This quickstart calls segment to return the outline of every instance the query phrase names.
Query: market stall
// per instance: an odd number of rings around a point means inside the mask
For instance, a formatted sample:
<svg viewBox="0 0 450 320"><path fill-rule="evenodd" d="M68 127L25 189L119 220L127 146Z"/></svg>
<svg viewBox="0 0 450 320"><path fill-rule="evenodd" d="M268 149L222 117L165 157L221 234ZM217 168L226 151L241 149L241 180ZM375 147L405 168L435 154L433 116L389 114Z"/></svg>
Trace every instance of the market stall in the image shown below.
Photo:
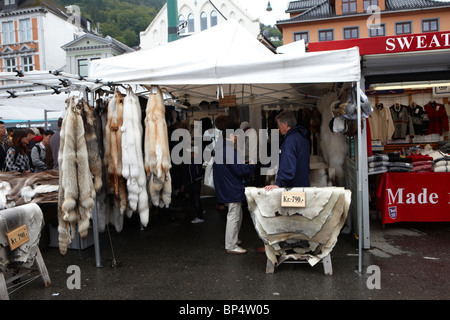
<svg viewBox="0 0 450 320"><path fill-rule="evenodd" d="M289 100L299 103L310 101L312 95L314 100L336 90L336 83L349 83L354 85L356 94L355 120L361 118L359 90L360 68L358 48L298 55L292 53L274 54L262 45L234 21L227 22L206 30L199 34L172 42L164 46L91 62L89 77L107 81L113 85L145 86L149 88L156 86L180 100L186 100L191 105L199 105L202 100L219 100L231 95L235 96L237 104L246 104L259 105ZM361 160L364 155L364 150L361 146L361 121L355 121L358 140L356 168L361 168ZM359 223L362 223L363 216L369 216L362 212L362 174L357 180L360 185L356 193ZM363 232L360 224L358 234Z"/></svg>

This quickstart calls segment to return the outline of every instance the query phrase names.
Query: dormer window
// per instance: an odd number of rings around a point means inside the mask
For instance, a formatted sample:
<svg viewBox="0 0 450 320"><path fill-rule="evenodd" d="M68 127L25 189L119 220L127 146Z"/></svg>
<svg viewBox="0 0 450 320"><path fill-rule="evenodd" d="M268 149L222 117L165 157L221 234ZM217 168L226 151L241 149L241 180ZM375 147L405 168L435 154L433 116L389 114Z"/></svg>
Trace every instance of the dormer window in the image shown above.
<svg viewBox="0 0 450 320"><path fill-rule="evenodd" d="M357 11L357 4L356 0L342 0L342 13L345 14L356 13Z"/></svg>

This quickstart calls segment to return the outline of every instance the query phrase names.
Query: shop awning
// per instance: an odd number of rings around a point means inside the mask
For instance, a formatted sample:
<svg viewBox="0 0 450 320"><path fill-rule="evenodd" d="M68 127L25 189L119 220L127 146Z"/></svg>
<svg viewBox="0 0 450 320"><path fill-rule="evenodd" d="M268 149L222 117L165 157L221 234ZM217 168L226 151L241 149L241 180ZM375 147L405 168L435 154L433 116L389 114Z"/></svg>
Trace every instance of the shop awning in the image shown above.
<svg viewBox="0 0 450 320"><path fill-rule="evenodd" d="M202 100L206 97L217 98L220 93L228 94L234 92L241 103L263 103L257 99L262 94L266 100L270 96L275 99L294 96L288 91L307 93L305 87L292 88L292 84L349 82L360 81L360 62L358 48L301 54L295 53L275 54L270 51L235 21L230 20L192 36L181 39L153 49L140 51L91 62L89 78L93 78L108 82L124 84L159 85L166 88L176 96L189 95L191 99L196 95ZM191 100L191 105L197 102Z"/></svg>

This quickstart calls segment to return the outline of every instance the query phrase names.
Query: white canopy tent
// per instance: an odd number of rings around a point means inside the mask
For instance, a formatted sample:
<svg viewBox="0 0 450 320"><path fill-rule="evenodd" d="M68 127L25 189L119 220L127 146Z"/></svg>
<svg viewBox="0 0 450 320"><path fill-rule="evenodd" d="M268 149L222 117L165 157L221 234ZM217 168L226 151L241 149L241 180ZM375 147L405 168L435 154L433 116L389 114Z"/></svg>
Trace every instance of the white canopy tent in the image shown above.
<svg viewBox="0 0 450 320"><path fill-rule="evenodd" d="M359 48L352 48L343 50L309 53L296 53L274 54L237 23L232 20L223 23L195 35L178 40L157 48L130 53L110 58L92 61L89 70L89 78L115 84L146 85L158 85L180 99L189 98L189 102L194 105L203 100L217 99L228 89L227 94L235 94L241 104L264 104L282 101L283 99L303 103L309 99L311 95L318 94L325 88L331 88L336 82L355 82L358 94L358 118L361 118L359 93L361 76ZM359 232L359 270L361 273L362 257L362 188L363 178L362 171L358 169L357 205ZM361 140L361 122L358 120L358 150L362 150ZM357 168L362 168L362 152L358 152Z"/></svg>

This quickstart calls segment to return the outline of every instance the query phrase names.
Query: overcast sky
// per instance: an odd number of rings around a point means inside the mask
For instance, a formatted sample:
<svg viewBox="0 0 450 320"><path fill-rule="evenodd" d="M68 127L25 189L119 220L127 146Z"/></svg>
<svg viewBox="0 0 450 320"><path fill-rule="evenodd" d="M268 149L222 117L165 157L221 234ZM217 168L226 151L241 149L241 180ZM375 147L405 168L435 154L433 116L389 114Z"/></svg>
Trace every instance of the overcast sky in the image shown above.
<svg viewBox="0 0 450 320"><path fill-rule="evenodd" d="M259 18L262 23L266 25L274 25L277 20L281 20L286 19L289 17L285 12L289 0L270 0L272 11L268 12L266 11L268 0L233 0L238 4L245 10L245 9L255 18Z"/></svg>

